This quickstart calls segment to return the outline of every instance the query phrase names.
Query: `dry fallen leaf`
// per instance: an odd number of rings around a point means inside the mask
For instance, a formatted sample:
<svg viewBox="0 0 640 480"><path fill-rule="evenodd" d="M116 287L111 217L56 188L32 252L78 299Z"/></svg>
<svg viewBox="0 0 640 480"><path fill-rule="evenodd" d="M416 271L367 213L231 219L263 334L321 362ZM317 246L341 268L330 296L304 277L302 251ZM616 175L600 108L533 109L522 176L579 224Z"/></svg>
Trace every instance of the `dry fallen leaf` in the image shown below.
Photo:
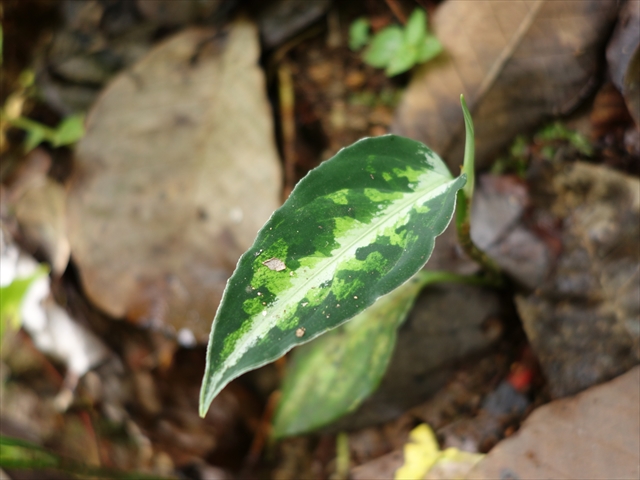
<svg viewBox="0 0 640 480"><path fill-rule="evenodd" d="M417 71L398 109L392 131L422 141L446 158L450 166L456 170L463 160L464 126L462 113L459 107L459 94L464 94L471 109L476 127L476 163L481 168L488 165L490 155L510 141L514 135L532 128L547 116L568 112L596 85L596 75L601 48L616 16L618 6L616 0L514 0L507 2L500 0L467 1L463 0L450 0L443 3L434 16L433 27L437 37L443 43L445 53Z"/></svg>
<svg viewBox="0 0 640 480"><path fill-rule="evenodd" d="M623 93L628 109L636 124L640 129L640 5L640 0L631 0L626 3L621 11L619 21L607 49L607 57L611 79L618 89Z"/></svg>
<svg viewBox="0 0 640 480"><path fill-rule="evenodd" d="M76 149L76 169L68 201L71 250L84 287L91 300L110 315L151 324L190 329L201 342L205 340L225 284L241 253L251 245L257 231L279 205L281 177L263 75L258 65L259 45L255 25L243 21L233 24L227 32L190 29L165 41L130 69L119 75L93 107L87 121L87 133Z"/></svg>
<svg viewBox="0 0 640 480"><path fill-rule="evenodd" d="M20 226L24 241L32 249L40 249L46 256L51 265L54 275L61 275L65 270L69 260L70 248L66 230L66 191L62 185L47 176L51 163L51 157L45 150L38 148L30 152L19 170L11 187L8 198Z"/></svg>
<svg viewBox="0 0 640 480"><path fill-rule="evenodd" d="M590 389L574 397L555 401L534 411L516 434L498 444L476 467L467 478L472 479L500 478L519 479L623 479L640 479L640 391L640 366L607 383Z"/></svg>

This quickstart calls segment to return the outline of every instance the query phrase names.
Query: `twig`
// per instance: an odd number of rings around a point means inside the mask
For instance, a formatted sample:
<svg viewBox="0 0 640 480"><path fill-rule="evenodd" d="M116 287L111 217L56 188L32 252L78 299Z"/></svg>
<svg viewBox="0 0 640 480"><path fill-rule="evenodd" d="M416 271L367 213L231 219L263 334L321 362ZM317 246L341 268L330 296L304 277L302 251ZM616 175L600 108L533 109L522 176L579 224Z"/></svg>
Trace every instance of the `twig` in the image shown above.
<svg viewBox="0 0 640 480"><path fill-rule="evenodd" d="M403 10L403 9L398 0L385 0L385 1L389 8L397 19L404 25L407 21L407 17Z"/></svg>

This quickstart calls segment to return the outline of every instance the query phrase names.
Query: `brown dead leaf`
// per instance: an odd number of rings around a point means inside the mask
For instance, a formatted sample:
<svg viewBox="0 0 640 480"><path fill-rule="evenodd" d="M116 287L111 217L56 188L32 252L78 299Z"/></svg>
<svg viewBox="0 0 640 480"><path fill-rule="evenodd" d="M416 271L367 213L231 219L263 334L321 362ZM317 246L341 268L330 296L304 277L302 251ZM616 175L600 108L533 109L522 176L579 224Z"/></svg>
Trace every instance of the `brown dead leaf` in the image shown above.
<svg viewBox="0 0 640 480"><path fill-rule="evenodd" d="M69 260L70 248L66 230L66 192L63 186L47 176L51 163L51 157L45 150L38 148L29 153L18 172L10 189L9 198L26 244L35 250L39 249L49 259L54 275L61 275L65 270Z"/></svg>
<svg viewBox="0 0 640 480"><path fill-rule="evenodd" d="M639 391L640 367L636 367L625 374L603 385L592 388L574 397L556 401L537 409L525 422L519 432L498 444L476 467L467 478L474 479L499 478L522 479L640 479L640 396Z"/></svg>
<svg viewBox="0 0 640 480"><path fill-rule="evenodd" d="M225 284L241 253L251 245L256 233L278 205L281 178L262 72L258 67L259 45L255 26L245 21L232 25L227 33L191 29L165 41L129 70L119 75L96 103L87 120L87 135L78 145L76 153L77 168L69 195L69 234L73 257L78 266L83 286L91 300L110 315L148 323L192 330L200 341L205 340Z"/></svg>
<svg viewBox="0 0 640 480"><path fill-rule="evenodd" d="M422 141L446 158L450 166L456 171L462 162L464 143L464 123L458 95L464 94L471 109L476 127L476 161L479 168L488 166L490 155L510 141L514 135L532 128L546 117L572 110L594 85L600 50L617 12L617 2L613 0L517 0L513 1L489 0L478 1L450 0L443 3L434 16L433 27L446 52L417 71L398 109L392 131Z"/></svg>
<svg viewBox="0 0 640 480"><path fill-rule="evenodd" d="M640 129L640 5L640 0L631 0L626 3L621 11L620 18L613 35L612 39L607 48L607 57L611 78L618 89L622 92L627 104L628 109L636 124Z"/></svg>

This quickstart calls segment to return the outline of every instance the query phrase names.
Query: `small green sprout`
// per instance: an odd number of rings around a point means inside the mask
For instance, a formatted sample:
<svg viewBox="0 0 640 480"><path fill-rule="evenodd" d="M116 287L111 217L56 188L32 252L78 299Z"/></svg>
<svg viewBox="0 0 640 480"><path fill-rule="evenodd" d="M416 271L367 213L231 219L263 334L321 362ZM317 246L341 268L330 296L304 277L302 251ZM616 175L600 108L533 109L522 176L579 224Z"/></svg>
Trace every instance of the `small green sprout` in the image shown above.
<svg viewBox="0 0 640 480"><path fill-rule="evenodd" d="M442 52L442 45L434 35L429 33L427 26L427 16L423 9L416 9L411 15L404 29L397 25L391 25L378 32L370 39L369 34L370 24L365 18L359 18L351 25L349 45L352 50L358 50L368 43L370 44L364 52L363 58L366 63L377 68L384 68L387 76L394 76L407 71L416 65L429 61Z"/></svg>

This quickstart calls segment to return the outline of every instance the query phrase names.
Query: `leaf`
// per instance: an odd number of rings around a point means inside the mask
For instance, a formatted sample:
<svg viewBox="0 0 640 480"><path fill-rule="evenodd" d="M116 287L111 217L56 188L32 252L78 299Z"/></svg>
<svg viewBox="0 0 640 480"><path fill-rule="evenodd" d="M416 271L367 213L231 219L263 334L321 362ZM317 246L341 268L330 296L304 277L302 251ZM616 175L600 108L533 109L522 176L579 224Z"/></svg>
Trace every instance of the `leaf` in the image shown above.
<svg viewBox="0 0 640 480"><path fill-rule="evenodd" d="M7 328L17 328L21 325L20 308L23 299L27 291L32 283L39 278L48 274L48 270L46 266L40 265L34 273L24 278L15 278L10 284L0 287L0 341L1 341Z"/></svg>
<svg viewBox="0 0 640 480"><path fill-rule="evenodd" d="M405 45L417 46L424 42L427 33L426 26L426 21L427 21L425 12L421 9L417 8L413 12L409 18L405 27L404 34L404 41Z"/></svg>
<svg viewBox="0 0 640 480"><path fill-rule="evenodd" d="M560 480L587 479L640 479L640 388L640 367L635 366L631 370L608 382L591 388L573 397L553 401L534 410L515 434L497 444L475 468L464 478L475 479L502 478L537 479L552 478Z"/></svg>
<svg viewBox="0 0 640 480"><path fill-rule="evenodd" d="M433 430L426 424L420 424L409 433L409 440L404 447L404 465L395 471L394 478L398 480L421 480L425 478L434 479L445 479L449 480L466 478L466 475L485 455L461 451L455 448L451 448L441 451Z"/></svg>
<svg viewBox="0 0 640 480"><path fill-rule="evenodd" d="M373 38L370 45L365 52L364 57L364 61L371 66L378 68L385 68L393 59L403 47L403 32L401 28L395 25L392 25L378 32Z"/></svg>
<svg viewBox="0 0 640 480"><path fill-rule="evenodd" d="M80 140L84 135L84 115L77 114L75 115L71 115L65 118L55 130L52 140L53 146L56 147L72 144Z"/></svg>
<svg viewBox="0 0 640 480"><path fill-rule="evenodd" d="M417 63L423 63L428 61L434 58L442 52L443 50L442 44L440 42L436 37L432 35L428 35L425 39L423 43L418 47Z"/></svg>
<svg viewBox="0 0 640 480"><path fill-rule="evenodd" d="M408 71L416 64L417 60L418 51L415 46L408 46L404 45L392 58L385 72L389 77Z"/></svg>
<svg viewBox="0 0 640 480"><path fill-rule="evenodd" d="M222 37L207 29L187 29L165 40L129 69L114 79L89 112L86 125L87 132L75 149L75 176L68 194L68 233L72 254L88 297L112 317L160 325L174 331L188 328L199 342L206 343L210 325L226 284L241 254L251 245L259 229L280 204L281 168L274 142L272 116L266 94L264 74L258 64L260 48L257 27L248 21L233 22Z"/></svg>
<svg viewBox="0 0 640 480"><path fill-rule="evenodd" d="M409 440L404 447L404 465L395 472L394 478L400 480L421 480L437 460L439 455L439 446L434 433L428 425L424 424L420 424L411 431L409 435Z"/></svg>
<svg viewBox="0 0 640 480"><path fill-rule="evenodd" d="M582 100L591 88L598 85L598 67L603 45L615 20L619 3L614 0L514 0L507 2L500 0L473 2L462 0L448 0L440 5L432 19L433 30L447 53L416 72L397 110L392 127L392 132L422 141L443 157L455 172L463 150L464 121L458 106L459 94L464 93L477 126L477 167L488 167L496 152L510 143L516 134L533 129L552 115L568 112Z"/></svg>
<svg viewBox="0 0 640 480"><path fill-rule="evenodd" d="M211 401L228 382L245 372L275 360L298 344L304 343L350 319L405 282L423 266L432 252L435 239L448 225L454 210L456 193L465 183L465 175L454 179L444 164L428 147L406 138L389 135L361 140L346 148L311 172L299 183L283 206L275 212L259 233L254 245L242 256L227 286L212 326L200 401L200 414L205 414ZM270 258L279 258L286 266L286 271L273 271L261 263Z"/></svg>
<svg viewBox="0 0 640 480"><path fill-rule="evenodd" d="M359 50L367 44L369 40L369 35L370 23L366 18L362 17L355 20L351 25L349 31L349 48L354 51Z"/></svg>
<svg viewBox="0 0 640 480"><path fill-rule="evenodd" d="M26 137L24 143L24 152L29 153L35 148L43 141L46 139L47 135L45 130L37 127L26 130Z"/></svg>
<svg viewBox="0 0 640 480"><path fill-rule="evenodd" d="M446 272L422 270L410 280L392 292L382 297L371 306L348 322L317 339L295 350L283 384L279 406L274 418L273 437L281 437L295 435L316 429L329 423L354 410L377 388L385 373L395 347L397 329L404 322L420 290L428 284L450 281L469 282L470 277L462 277Z"/></svg>

